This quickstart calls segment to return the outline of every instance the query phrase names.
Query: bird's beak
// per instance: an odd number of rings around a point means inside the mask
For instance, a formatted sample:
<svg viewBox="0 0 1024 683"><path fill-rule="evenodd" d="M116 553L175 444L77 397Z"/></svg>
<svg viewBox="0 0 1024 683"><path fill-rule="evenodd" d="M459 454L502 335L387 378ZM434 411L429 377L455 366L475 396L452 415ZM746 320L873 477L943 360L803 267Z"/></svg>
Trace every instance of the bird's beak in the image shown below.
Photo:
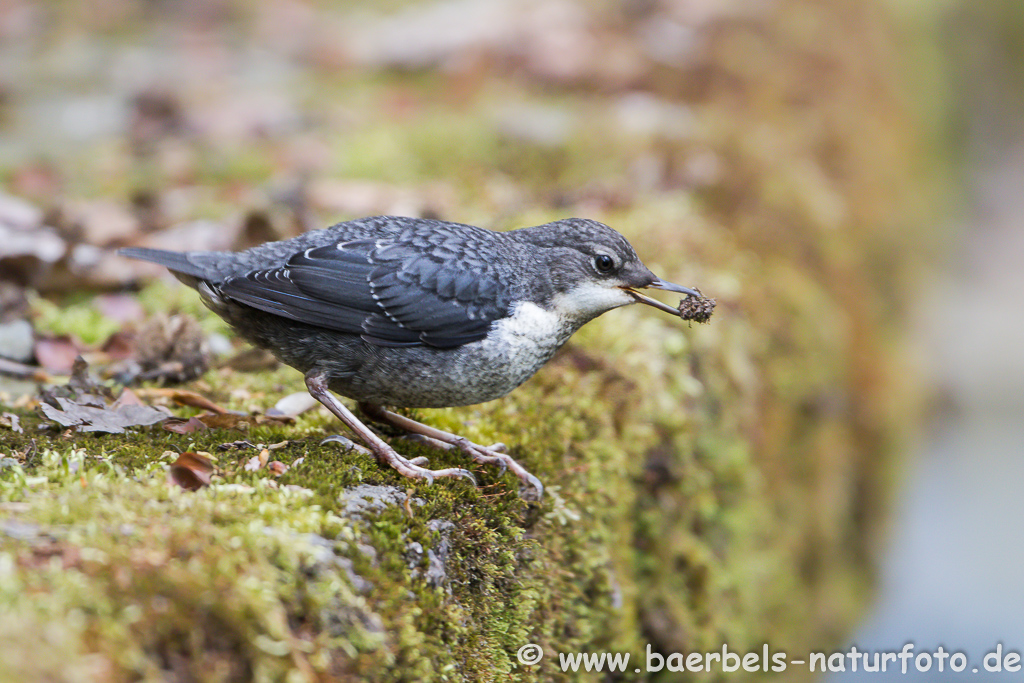
<svg viewBox="0 0 1024 683"><path fill-rule="evenodd" d="M622 287L625 291L632 295L637 302L643 303L675 315L679 315L679 310L650 297L631 287ZM648 287L685 294L688 296L700 297L701 295L697 290L661 280L656 278Z"/></svg>

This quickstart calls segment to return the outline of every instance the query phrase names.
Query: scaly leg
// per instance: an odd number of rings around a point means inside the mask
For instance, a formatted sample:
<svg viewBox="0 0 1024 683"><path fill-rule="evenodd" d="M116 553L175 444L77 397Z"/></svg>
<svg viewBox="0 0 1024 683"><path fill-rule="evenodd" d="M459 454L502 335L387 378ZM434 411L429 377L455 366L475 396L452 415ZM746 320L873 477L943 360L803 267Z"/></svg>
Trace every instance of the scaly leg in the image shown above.
<svg viewBox="0 0 1024 683"><path fill-rule="evenodd" d="M522 484L533 488L536 500L540 500L543 495L543 486L539 479L529 472L510 456L503 452L504 447L501 443L490 447L482 446L469 441L463 437L437 429L387 410L376 404L360 402L357 407L369 417L422 437L429 443L439 444L448 449L458 449L477 462L485 464L498 464L504 470L509 469L518 477Z"/></svg>
<svg viewBox="0 0 1024 683"><path fill-rule="evenodd" d="M380 463L388 465L405 477L426 480L429 485L435 477L460 477L468 479L476 485L475 477L468 470L457 468L450 468L438 470L431 470L421 467L422 459L409 460L400 455L365 425L339 400L328 390L326 373L311 370L305 377L306 386L310 394L326 407L358 436L366 445Z"/></svg>

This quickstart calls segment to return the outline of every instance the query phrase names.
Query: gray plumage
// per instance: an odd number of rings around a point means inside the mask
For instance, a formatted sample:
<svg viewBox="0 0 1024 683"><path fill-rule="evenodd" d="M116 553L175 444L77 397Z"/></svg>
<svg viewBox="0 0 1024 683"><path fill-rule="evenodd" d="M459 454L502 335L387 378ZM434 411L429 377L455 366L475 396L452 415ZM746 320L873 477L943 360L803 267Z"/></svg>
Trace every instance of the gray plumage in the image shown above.
<svg viewBox="0 0 1024 683"><path fill-rule="evenodd" d="M137 248L123 249L121 254L162 264L203 295L204 302L243 336L304 373L318 366L330 372L330 389L355 400L404 407L438 407L474 404L503 396L534 374L577 329L604 310L564 307L556 321L525 305L533 304L544 312L582 280L608 278L595 271L592 263L597 251L617 260L616 282L640 288L657 281L621 235L595 220L571 219L505 233L429 219L374 217L342 223L288 240L264 244L243 252L174 252ZM616 306L633 302L624 292ZM502 336L487 335L500 328Z"/></svg>
<svg viewBox="0 0 1024 683"><path fill-rule="evenodd" d="M443 407L473 404L501 397L529 378L585 323L612 308L640 301L677 315L678 311L637 291L648 286L695 296L697 291L659 280L641 261L623 236L595 220L571 219L505 232L434 220L383 216L351 221L238 253L210 252L179 253L143 248L122 249L122 255L163 264L199 293L206 304L244 337L305 374L308 390L358 434L380 460L406 476L431 480L436 476L473 477L466 469L428 470L396 453L326 390L357 400L364 413L420 435L436 445L461 450L478 462L506 466L540 495L542 484L500 449L481 446L384 410L380 406Z"/></svg>

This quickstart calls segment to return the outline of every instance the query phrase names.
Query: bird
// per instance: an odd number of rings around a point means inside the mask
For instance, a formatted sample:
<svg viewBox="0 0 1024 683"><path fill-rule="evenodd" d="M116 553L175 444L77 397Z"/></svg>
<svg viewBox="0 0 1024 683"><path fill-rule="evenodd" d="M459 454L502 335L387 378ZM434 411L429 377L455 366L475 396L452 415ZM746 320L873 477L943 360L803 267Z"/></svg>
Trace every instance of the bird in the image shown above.
<svg viewBox="0 0 1024 683"><path fill-rule="evenodd" d="M460 477L476 483L474 475L462 467L428 470L426 457L404 458L333 394L353 399L364 417L390 425L436 447L460 451L474 461L512 471L520 481L520 495L541 499L543 483L508 454L503 444L485 446L406 417L388 408L437 408L477 404L503 397L535 374L578 329L601 314L628 304L643 303L678 316L680 311L639 291L652 288L700 298L700 291L661 280L645 266L630 243L619 232L593 219L567 218L537 226L501 231L427 218L375 216L345 222L239 252L200 251L180 252L140 247L122 248L120 255L164 265L182 282L197 290L204 304L228 323L238 334L304 374L306 389L357 436L380 462L407 477L432 483L435 478Z"/></svg>

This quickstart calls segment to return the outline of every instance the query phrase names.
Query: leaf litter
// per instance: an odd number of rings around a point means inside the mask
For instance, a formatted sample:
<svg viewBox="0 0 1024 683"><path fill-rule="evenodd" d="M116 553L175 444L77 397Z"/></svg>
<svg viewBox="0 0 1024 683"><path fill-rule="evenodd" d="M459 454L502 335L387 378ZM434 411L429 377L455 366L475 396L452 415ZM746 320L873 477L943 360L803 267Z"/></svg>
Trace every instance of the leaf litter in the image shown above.
<svg viewBox="0 0 1024 683"><path fill-rule="evenodd" d="M211 455L206 452L199 451L182 453L170 466L168 470L168 482L190 491L195 491L209 485L215 469Z"/></svg>
<svg viewBox="0 0 1024 683"><path fill-rule="evenodd" d="M73 363L71 377L67 384L43 392L39 408L45 417L64 427L72 427L81 432L123 433L129 427L154 425L171 417L167 412L145 405L134 392L126 387L115 400L111 389L95 380L88 371L88 364L80 355Z"/></svg>

